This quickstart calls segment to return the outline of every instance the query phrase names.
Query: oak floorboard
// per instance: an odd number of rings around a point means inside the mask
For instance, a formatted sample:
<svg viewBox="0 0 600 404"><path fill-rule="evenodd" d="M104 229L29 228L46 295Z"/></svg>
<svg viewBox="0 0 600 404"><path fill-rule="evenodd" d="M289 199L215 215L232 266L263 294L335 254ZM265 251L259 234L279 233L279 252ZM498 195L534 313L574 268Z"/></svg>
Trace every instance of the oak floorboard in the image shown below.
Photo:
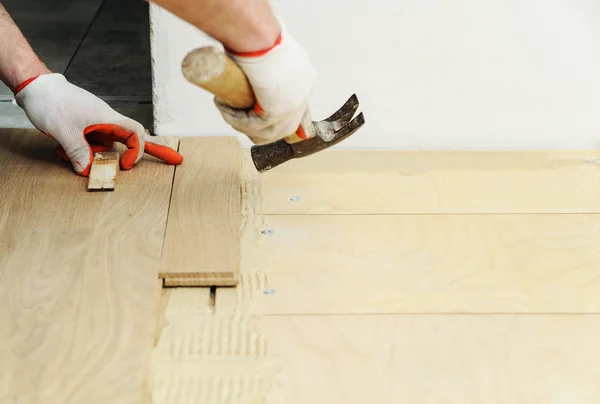
<svg viewBox="0 0 600 404"><path fill-rule="evenodd" d="M86 190L86 179L79 177L54 154L54 144L39 137L35 131L0 130L0 154L3 159L0 176L0 301L0 402L27 404L42 403L136 404L144 402L147 391L148 367L156 330L158 273L174 168L145 157L125 176L127 180L111 193L91 193Z"/></svg>
<svg viewBox="0 0 600 404"><path fill-rule="evenodd" d="M176 169L169 214L163 250L163 263L160 274L167 286L236 286L239 281L240 251L241 204L240 175L241 153L239 143L235 137L200 137L180 139L179 151L186 157L184 163Z"/></svg>

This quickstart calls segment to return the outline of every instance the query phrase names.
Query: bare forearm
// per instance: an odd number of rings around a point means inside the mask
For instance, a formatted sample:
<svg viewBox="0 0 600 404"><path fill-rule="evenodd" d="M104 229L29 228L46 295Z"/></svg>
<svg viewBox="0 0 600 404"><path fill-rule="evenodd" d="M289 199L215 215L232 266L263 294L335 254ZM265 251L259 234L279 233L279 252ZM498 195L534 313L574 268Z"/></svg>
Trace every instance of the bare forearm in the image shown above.
<svg viewBox="0 0 600 404"><path fill-rule="evenodd" d="M236 52L252 52L272 47L281 30L274 15L268 0L149 0L166 9L180 18L195 26L222 43L227 48Z"/></svg>
<svg viewBox="0 0 600 404"><path fill-rule="evenodd" d="M24 81L34 76L50 72L43 62L42 63L8 13L0 2L0 80L9 87L13 91Z"/></svg>

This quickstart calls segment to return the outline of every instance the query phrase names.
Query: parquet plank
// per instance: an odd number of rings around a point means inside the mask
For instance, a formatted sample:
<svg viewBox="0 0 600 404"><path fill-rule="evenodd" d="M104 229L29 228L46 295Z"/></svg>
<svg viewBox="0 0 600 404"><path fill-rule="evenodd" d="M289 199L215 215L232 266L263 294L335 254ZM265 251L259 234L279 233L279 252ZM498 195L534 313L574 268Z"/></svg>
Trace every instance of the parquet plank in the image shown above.
<svg viewBox="0 0 600 404"><path fill-rule="evenodd" d="M241 210L240 179L241 152L239 143L235 137L202 137L180 139L179 151L186 157L184 163L176 169L163 252L163 264L160 275L165 281L165 286L233 286L239 283Z"/></svg>
<svg viewBox="0 0 600 404"><path fill-rule="evenodd" d="M161 165L146 156L127 176L127 180L112 193L88 193L85 179L77 176L54 155L54 143L44 141L33 131L2 131L0 135L0 150L4 160L0 169L0 222L4 223L0 231L0 350L0 402L37 403L142 403L147 392L148 367L156 330L157 280L174 167Z"/></svg>

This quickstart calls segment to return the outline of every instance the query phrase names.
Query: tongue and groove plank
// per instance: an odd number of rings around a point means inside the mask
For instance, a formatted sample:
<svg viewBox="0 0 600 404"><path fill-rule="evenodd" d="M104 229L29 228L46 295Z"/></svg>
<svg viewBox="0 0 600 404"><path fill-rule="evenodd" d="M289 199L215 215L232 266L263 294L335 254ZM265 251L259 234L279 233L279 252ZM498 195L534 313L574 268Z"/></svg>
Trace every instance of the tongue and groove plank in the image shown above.
<svg viewBox="0 0 600 404"><path fill-rule="evenodd" d="M165 286L236 286L239 281L240 252L241 200L240 178L241 150L237 138L231 137L181 138L179 151L184 155L185 162L177 168L173 185L172 196L163 250L163 264L160 274Z"/></svg>
<svg viewBox="0 0 600 404"><path fill-rule="evenodd" d="M157 279L174 169L146 155L133 170L121 172L120 186L111 193L91 193L86 190L87 180L74 174L71 167L56 156L54 150L56 143L33 131L0 130L0 301L0 403L53 403L128 404L145 402L149 361L156 329Z"/></svg>

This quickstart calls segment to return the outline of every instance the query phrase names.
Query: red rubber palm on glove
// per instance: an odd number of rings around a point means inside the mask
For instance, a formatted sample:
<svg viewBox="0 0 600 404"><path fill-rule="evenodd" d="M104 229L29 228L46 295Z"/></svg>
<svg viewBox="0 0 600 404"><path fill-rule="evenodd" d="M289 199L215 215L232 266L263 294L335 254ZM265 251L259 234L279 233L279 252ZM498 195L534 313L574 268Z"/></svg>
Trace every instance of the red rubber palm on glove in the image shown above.
<svg viewBox="0 0 600 404"><path fill-rule="evenodd" d="M26 81L15 90L15 98L18 104L23 109L34 126L43 133L55 139L60 145L57 150L58 155L71 163L76 173L83 176L89 176L94 153L112 149L115 141L123 144L128 148L121 156L120 165L123 170L130 169L147 153L169 164L178 165L182 163L184 157L167 146L145 140L145 130L141 124L115 111L106 103L92 94L68 82L63 75L54 73L40 76Z"/></svg>

